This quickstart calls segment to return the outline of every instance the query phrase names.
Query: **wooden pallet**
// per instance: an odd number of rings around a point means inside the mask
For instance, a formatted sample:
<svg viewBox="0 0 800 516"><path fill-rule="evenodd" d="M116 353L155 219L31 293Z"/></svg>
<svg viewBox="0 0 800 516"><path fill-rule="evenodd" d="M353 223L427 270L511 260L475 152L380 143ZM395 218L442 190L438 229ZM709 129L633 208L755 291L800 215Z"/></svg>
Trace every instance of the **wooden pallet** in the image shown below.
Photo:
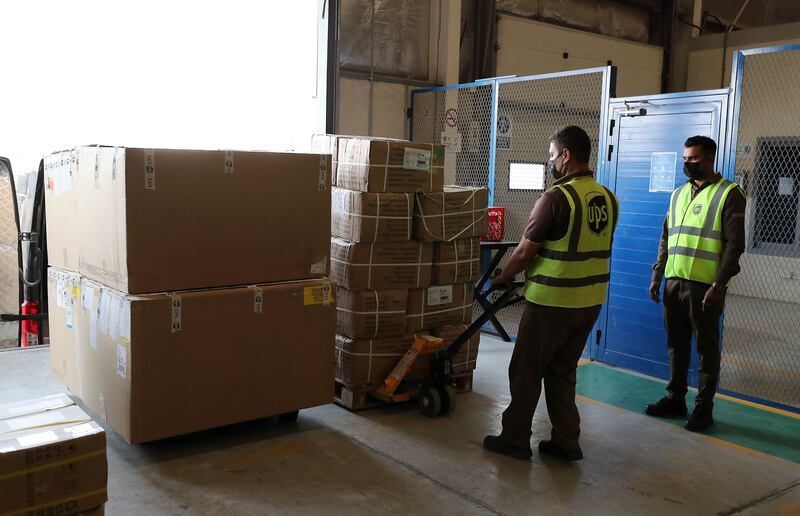
<svg viewBox="0 0 800 516"><path fill-rule="evenodd" d="M346 385L336 380L335 391L335 395L334 399L335 403L349 410L356 411L372 408L382 405L382 402L368 395L375 389L355 388Z"/></svg>

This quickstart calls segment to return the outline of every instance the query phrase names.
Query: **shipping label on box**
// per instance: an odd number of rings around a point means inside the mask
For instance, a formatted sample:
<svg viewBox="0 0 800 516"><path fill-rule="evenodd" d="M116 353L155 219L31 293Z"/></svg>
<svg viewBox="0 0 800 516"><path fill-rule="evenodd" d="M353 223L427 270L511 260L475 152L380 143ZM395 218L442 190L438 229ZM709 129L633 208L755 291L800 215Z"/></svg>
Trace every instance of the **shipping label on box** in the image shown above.
<svg viewBox="0 0 800 516"><path fill-rule="evenodd" d="M474 284L469 283L442 286L437 285L424 289L413 289L409 290L407 313L407 332L412 333L446 325L467 322L471 322L472 317Z"/></svg>
<svg viewBox="0 0 800 516"><path fill-rule="evenodd" d="M479 237L486 232L487 224L486 212L488 201L488 189L482 188L451 186L446 186L443 193L417 193L416 198L414 221L414 238L419 241L449 241L474 237Z"/></svg>

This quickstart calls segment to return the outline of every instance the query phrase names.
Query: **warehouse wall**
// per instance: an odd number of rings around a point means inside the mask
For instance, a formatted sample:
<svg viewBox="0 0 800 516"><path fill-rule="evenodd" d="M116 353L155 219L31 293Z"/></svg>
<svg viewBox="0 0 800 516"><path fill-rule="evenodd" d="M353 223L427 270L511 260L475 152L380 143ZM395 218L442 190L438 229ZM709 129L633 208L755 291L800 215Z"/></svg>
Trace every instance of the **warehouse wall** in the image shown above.
<svg viewBox="0 0 800 516"><path fill-rule="evenodd" d="M687 91L714 89L730 86L733 51L738 50L796 43L800 43L800 23L791 23L755 29L735 31L728 34L728 45L724 55L724 77L723 73L723 57L724 35L718 34L693 38L689 56L687 86Z"/></svg>
<svg viewBox="0 0 800 516"><path fill-rule="evenodd" d="M408 133L408 123L406 115L406 108L410 102L409 97L413 87L402 84L375 81L374 86L372 104L372 129L371 134L369 125L370 109L370 80L343 77L339 79L338 98L338 128L336 132L341 134L364 135L376 135L384 137L401 138L406 138Z"/></svg>
<svg viewBox="0 0 800 516"><path fill-rule="evenodd" d="M526 75L604 66L610 61L618 68L617 97L653 94L661 93L661 83L663 52L662 48L566 28L508 15L499 15L498 27L497 75Z"/></svg>

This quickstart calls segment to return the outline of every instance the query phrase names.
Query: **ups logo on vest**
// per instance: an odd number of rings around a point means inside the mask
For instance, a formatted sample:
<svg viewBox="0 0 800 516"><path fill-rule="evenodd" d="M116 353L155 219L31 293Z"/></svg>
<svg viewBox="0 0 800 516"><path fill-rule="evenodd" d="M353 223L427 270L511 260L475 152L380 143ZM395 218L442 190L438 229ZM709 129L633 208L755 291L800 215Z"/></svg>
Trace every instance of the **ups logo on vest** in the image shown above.
<svg viewBox="0 0 800 516"><path fill-rule="evenodd" d="M693 213L696 214L696 215L701 213L702 209L702 205L700 204L696 204L693 208Z"/></svg>
<svg viewBox="0 0 800 516"><path fill-rule="evenodd" d="M608 227L609 217L609 209L604 195L594 192L586 195L588 212L588 229L593 233L599 236Z"/></svg>

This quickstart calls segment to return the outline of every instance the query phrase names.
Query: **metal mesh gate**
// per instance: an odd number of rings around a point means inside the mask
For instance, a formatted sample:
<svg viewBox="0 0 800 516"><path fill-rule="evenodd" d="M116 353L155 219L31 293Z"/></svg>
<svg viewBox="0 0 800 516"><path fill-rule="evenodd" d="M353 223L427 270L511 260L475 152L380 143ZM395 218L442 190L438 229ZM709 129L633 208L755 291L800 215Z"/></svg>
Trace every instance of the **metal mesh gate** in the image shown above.
<svg viewBox="0 0 800 516"><path fill-rule="evenodd" d="M19 263L18 250L19 238L17 217L15 205L12 171L6 166L4 161L0 161L0 314L18 314L20 307ZM18 346L19 322L0 322L0 349Z"/></svg>
<svg viewBox="0 0 800 516"><path fill-rule="evenodd" d="M794 49L763 49L737 54L734 72L734 121L729 165L747 197L746 228L746 250L741 259L741 272L732 282L726 304L722 350L721 390L800 408L800 84L796 81L800 74L800 47Z"/></svg>
<svg viewBox="0 0 800 516"><path fill-rule="evenodd" d="M512 169L517 165L543 165L547 162L549 137L559 128L572 124L582 126L593 140L592 162L600 168L603 152L598 153L598 149L605 149L605 135L601 134L608 101L613 89L613 67L608 67L517 78L513 77L493 79L470 84L419 90L412 94L412 140L429 143L444 143L447 147L445 162L445 182L473 186L487 186L490 191L490 205L506 208L505 236L507 240L517 240L521 236L535 201L550 184L550 180L539 186L511 184ZM523 307L519 306L504 310L498 317L505 328L513 335L516 331Z"/></svg>

